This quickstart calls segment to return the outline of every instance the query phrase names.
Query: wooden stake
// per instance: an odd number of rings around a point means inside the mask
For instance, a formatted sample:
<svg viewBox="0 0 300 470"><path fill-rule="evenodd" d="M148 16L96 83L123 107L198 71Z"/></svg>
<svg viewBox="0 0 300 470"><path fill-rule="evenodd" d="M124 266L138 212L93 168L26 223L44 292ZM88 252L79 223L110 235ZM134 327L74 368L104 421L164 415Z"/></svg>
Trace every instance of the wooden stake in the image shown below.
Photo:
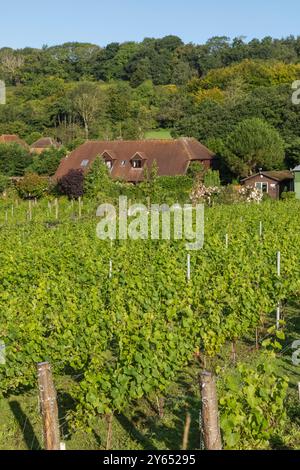
<svg viewBox="0 0 300 470"><path fill-rule="evenodd" d="M57 221L59 217L59 211L58 200L56 197L55 202L55 217Z"/></svg>
<svg viewBox="0 0 300 470"><path fill-rule="evenodd" d="M264 223L260 222L259 231L260 238L262 238L263 232L263 224Z"/></svg>
<svg viewBox="0 0 300 470"><path fill-rule="evenodd" d="M60 450L60 440L59 431L58 412L56 392L52 378L51 367L48 362L37 363L37 368L39 392L39 396L43 421L43 428L44 446L46 450Z"/></svg>
<svg viewBox="0 0 300 470"><path fill-rule="evenodd" d="M80 196L78 200L79 206L79 218L81 218L82 212L81 198Z"/></svg>
<svg viewBox="0 0 300 470"><path fill-rule="evenodd" d="M162 397L158 398L160 397L156 396L157 405L157 409L159 417L159 418L163 419L164 417L164 398Z"/></svg>
<svg viewBox="0 0 300 470"><path fill-rule="evenodd" d="M236 350L236 342L234 339L232 342L232 351L231 355L233 363L235 364L236 362L236 355L237 357Z"/></svg>
<svg viewBox="0 0 300 470"><path fill-rule="evenodd" d="M110 450L112 445L112 431L113 417L113 413L111 413L108 417L108 424L107 437L106 446L106 450Z"/></svg>
<svg viewBox="0 0 300 470"><path fill-rule="evenodd" d="M29 221L33 220L32 219L32 202L33 201L29 200Z"/></svg>
<svg viewBox="0 0 300 470"><path fill-rule="evenodd" d="M109 263L109 278L112 278L112 260L110 260Z"/></svg>
<svg viewBox="0 0 300 470"><path fill-rule="evenodd" d="M218 405L216 387L215 379L212 373L205 370L201 375L200 380L200 389L202 401L202 425L204 444L206 450L222 450L221 436L219 424Z"/></svg>
<svg viewBox="0 0 300 470"><path fill-rule="evenodd" d="M228 248L229 242L229 238L227 233L225 236L225 244L226 248Z"/></svg>
<svg viewBox="0 0 300 470"><path fill-rule="evenodd" d="M190 429L191 421L191 417L189 413L187 413L186 418L184 432L183 437L182 450L187 450L188 446L188 442Z"/></svg>
<svg viewBox="0 0 300 470"><path fill-rule="evenodd" d="M257 326L255 331L256 343L256 350L260 349L259 348L259 337L258 330Z"/></svg>

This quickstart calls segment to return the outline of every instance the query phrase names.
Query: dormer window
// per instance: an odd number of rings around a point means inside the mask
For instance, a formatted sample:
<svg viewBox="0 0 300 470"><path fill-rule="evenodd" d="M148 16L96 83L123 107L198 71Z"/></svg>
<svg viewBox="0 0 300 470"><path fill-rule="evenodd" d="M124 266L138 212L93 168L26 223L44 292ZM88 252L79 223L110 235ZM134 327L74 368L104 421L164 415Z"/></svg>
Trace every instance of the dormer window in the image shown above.
<svg viewBox="0 0 300 470"><path fill-rule="evenodd" d="M111 172L114 162L115 158L112 156L110 152L106 151L104 151L102 155L102 157L106 165Z"/></svg>
<svg viewBox="0 0 300 470"><path fill-rule="evenodd" d="M135 168L141 168L142 166L142 160L132 160L132 167Z"/></svg>
<svg viewBox="0 0 300 470"><path fill-rule="evenodd" d="M146 160L142 153L138 152L132 157L131 162L132 168L139 169L143 167L143 161Z"/></svg>

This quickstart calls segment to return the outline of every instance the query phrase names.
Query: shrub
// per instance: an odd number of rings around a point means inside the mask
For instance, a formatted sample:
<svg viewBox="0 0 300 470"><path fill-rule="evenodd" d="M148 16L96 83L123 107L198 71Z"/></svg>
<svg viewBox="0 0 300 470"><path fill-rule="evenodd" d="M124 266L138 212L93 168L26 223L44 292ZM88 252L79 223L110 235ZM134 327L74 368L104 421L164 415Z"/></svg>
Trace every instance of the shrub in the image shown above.
<svg viewBox="0 0 300 470"><path fill-rule="evenodd" d="M34 173L28 173L16 183L16 187L18 192L21 197L25 199L30 198L39 198L43 196L49 189L50 185L49 178L40 176Z"/></svg>
<svg viewBox="0 0 300 470"><path fill-rule="evenodd" d="M0 173L0 193L4 193L5 190L9 187L10 183L10 181L8 177L7 176Z"/></svg>
<svg viewBox="0 0 300 470"><path fill-rule="evenodd" d="M297 193L293 192L284 191L283 193L282 191L281 198L283 200L292 200L296 198L296 194Z"/></svg>
<svg viewBox="0 0 300 470"><path fill-rule="evenodd" d="M94 198L100 195L111 195L113 189L114 183L111 178L107 165L100 158L96 158L88 172L84 177L84 192L86 196L90 198Z"/></svg>
<svg viewBox="0 0 300 470"><path fill-rule="evenodd" d="M60 179L57 186L59 193L67 196L70 198L77 198L82 196L84 192L84 175L82 169L72 169Z"/></svg>

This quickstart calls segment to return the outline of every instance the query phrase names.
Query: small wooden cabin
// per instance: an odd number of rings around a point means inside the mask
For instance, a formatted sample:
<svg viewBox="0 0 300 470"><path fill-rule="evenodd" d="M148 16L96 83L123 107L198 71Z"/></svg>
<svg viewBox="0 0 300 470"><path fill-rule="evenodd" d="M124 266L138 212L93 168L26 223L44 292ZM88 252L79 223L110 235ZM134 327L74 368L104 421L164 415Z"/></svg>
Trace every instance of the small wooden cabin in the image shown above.
<svg viewBox="0 0 300 470"><path fill-rule="evenodd" d="M294 191L294 176L292 172L287 170L281 171L260 171L259 173L255 174L243 179L241 183L246 186L255 188L261 190L264 194L268 194L272 199L280 199L282 192L287 191Z"/></svg>

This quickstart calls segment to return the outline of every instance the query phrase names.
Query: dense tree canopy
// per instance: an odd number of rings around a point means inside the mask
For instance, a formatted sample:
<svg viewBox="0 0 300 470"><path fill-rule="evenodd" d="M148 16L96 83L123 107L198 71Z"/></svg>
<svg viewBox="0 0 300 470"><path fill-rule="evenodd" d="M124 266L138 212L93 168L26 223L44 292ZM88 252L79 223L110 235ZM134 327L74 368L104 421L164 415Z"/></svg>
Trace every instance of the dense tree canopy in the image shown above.
<svg viewBox="0 0 300 470"><path fill-rule="evenodd" d="M300 37L290 37L279 40L268 37L261 40L254 39L248 42L243 38L212 37L203 45L185 44L179 37L170 35L160 39L146 38L141 42L112 43L104 47L86 43L71 43L39 49L26 48L16 51L9 48L0 48L0 77L5 79L7 86L7 104L0 106L0 133L18 134L30 144L40 136L48 135L58 139L71 150L87 138L114 139L141 139L152 129L168 129L174 137L186 136L197 138L205 144L215 143L219 150L220 140L224 143L242 121L250 119L259 119L276 130L284 142L286 168L300 163L300 107L292 104L292 82L300 79Z"/></svg>

